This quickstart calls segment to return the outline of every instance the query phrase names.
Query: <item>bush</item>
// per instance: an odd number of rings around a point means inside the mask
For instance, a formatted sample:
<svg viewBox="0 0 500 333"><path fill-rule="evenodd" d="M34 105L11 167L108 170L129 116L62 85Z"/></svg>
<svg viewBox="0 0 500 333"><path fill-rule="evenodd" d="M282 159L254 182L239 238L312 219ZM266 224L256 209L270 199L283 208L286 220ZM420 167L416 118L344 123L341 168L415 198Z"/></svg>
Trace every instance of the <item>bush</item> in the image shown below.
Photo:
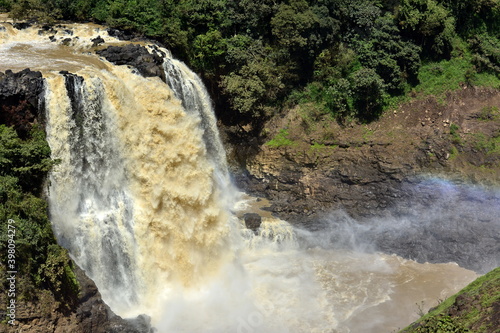
<svg viewBox="0 0 500 333"><path fill-rule="evenodd" d="M354 106L358 118L364 121L370 121L378 118L381 114L385 95L383 82L379 75L372 69L366 68L362 68L350 77L353 94Z"/></svg>

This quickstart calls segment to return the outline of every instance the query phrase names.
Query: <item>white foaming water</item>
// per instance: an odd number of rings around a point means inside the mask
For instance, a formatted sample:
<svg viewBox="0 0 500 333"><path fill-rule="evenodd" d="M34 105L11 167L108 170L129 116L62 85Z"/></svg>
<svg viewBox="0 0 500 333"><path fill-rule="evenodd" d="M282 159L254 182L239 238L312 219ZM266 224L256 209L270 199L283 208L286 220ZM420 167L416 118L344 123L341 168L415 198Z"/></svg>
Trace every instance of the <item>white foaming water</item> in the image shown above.
<svg viewBox="0 0 500 333"><path fill-rule="evenodd" d="M240 221L230 212L239 200L239 207L245 207L229 180L225 158L208 96L199 78L184 65L166 56L165 69L170 87L156 78L142 78L123 66L114 66L88 53L91 39L99 35L109 42L120 44L97 26L72 25L73 39L69 46L61 45L67 31L56 32L56 42L51 42L47 33L39 35L35 27L19 31L4 23L5 31L0 31L0 49L1 69L22 69L26 67L43 71L46 81L47 132L53 158L61 160L50 175L49 198L51 219L59 242L69 250L72 257L96 283L106 303L120 316L131 317L144 313L151 317L153 327L162 332L386 332L411 322L416 316L415 303L426 302L425 307L434 306L433 299L452 293L473 279L476 275L453 264L440 265L420 264L394 256L327 249L311 242L317 235L292 228L287 222L268 217L264 220L258 234L243 228ZM69 70L77 75L58 74L58 70Z"/></svg>

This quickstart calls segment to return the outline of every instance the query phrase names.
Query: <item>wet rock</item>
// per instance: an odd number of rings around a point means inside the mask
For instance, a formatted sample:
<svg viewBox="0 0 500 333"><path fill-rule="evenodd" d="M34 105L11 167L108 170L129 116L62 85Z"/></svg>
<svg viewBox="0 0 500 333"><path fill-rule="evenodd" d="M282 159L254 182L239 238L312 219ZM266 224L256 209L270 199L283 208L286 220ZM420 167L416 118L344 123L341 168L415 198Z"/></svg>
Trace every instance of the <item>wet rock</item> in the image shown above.
<svg viewBox="0 0 500 333"><path fill-rule="evenodd" d="M28 21L26 22L17 22L13 23L13 27L16 29L21 30L26 29L30 27L35 23L33 22Z"/></svg>
<svg viewBox="0 0 500 333"><path fill-rule="evenodd" d="M105 44L105 40L100 36L98 36L95 38L90 40L94 43L93 44L92 46L95 47L103 44L104 42Z"/></svg>
<svg viewBox="0 0 500 333"><path fill-rule="evenodd" d="M62 40L62 44L66 46L69 46L72 40L71 38L66 38Z"/></svg>
<svg viewBox="0 0 500 333"><path fill-rule="evenodd" d="M0 123L5 124L8 126L13 126L21 137L25 137L28 133L35 122L44 123L43 102L42 94L44 85L42 75L40 72L25 69L17 73L8 70L4 73L0 72Z"/></svg>
<svg viewBox="0 0 500 333"><path fill-rule="evenodd" d="M260 215L256 213L245 213L243 219L244 217L244 221L247 228L253 230L254 232L258 230L262 222L262 219Z"/></svg>
<svg viewBox="0 0 500 333"><path fill-rule="evenodd" d="M113 313L103 301L98 290L93 281L86 276L83 270L77 267L75 270L77 278L81 286L80 299L80 304L76 310L76 322L73 324L77 331L100 333L152 333L153 329L151 327L149 318L145 316L140 316L134 319L123 319Z"/></svg>
<svg viewBox="0 0 500 333"><path fill-rule="evenodd" d="M57 32L52 26L48 25L43 25L41 29L38 30L38 35L52 34L56 34Z"/></svg>
<svg viewBox="0 0 500 333"><path fill-rule="evenodd" d="M107 31L109 36L111 36L117 38L121 40L129 41L137 37L133 32L128 31L124 31L112 28L109 28Z"/></svg>
<svg viewBox="0 0 500 333"><path fill-rule="evenodd" d="M149 77L159 76L165 82L165 74L163 68L163 57L157 52L149 53L147 49L143 46L133 44L129 44L125 46L109 46L108 48L101 50L95 52L109 61L117 65L128 65L137 69L142 76Z"/></svg>

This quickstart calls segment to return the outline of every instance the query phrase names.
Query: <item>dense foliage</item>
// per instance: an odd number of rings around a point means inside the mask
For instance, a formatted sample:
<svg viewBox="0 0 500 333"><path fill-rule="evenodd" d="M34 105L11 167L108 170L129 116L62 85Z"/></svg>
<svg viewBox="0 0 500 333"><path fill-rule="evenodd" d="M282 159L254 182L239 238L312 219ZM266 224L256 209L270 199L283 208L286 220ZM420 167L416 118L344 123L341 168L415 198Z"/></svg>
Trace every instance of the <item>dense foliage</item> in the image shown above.
<svg viewBox="0 0 500 333"><path fill-rule="evenodd" d="M41 198L42 184L46 174L54 164L50 157L50 149L47 144L43 130L35 127L31 132L30 137L25 140L21 140L15 130L0 124L0 261L2 265L2 275L7 271L17 270L19 283L17 292L23 297L30 298L34 295L36 289L50 289L58 299L64 300L63 304L68 304L69 300L77 294L78 289L74 274L71 269L71 263L66 251L57 245L48 219L46 202ZM15 269L6 269L7 261L9 238L15 245ZM8 227L9 220L13 220L12 227ZM6 278L2 278L2 285L7 282ZM13 229L8 234L8 228Z"/></svg>
<svg viewBox="0 0 500 333"><path fill-rule="evenodd" d="M0 6L11 10L15 17L49 21L59 19L95 20L117 28L134 30L161 41L204 77L218 106L219 115L225 122L258 122L277 111L283 105L312 103L325 114L331 114L340 120L356 118L362 121L369 121L379 116L385 106L412 90L425 90L419 75L423 65L436 69L431 75L446 77L450 76L461 85L500 85L500 0L237 0L46 0L0 0ZM458 72L448 73L442 68L455 59L462 65Z"/></svg>

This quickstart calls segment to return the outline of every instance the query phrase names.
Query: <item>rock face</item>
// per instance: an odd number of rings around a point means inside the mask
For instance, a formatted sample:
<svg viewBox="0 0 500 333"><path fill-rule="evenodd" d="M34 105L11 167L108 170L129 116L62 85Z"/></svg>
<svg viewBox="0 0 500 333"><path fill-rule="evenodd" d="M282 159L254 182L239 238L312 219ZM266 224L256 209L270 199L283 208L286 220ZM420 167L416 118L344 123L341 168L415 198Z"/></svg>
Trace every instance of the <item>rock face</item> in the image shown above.
<svg viewBox="0 0 500 333"><path fill-rule="evenodd" d="M77 268L76 271L78 279L80 283L81 289L79 305L72 317L76 317L76 323L71 323L71 329L64 330L62 327L62 331L81 332L110 333L150 333L154 332L149 323L149 317L141 316L135 319L126 320L114 314L102 300L99 292L93 281L89 279L81 269Z"/></svg>
<svg viewBox="0 0 500 333"><path fill-rule="evenodd" d="M8 126L13 126L21 136L25 136L29 131L34 122L44 123L43 101L42 95L44 86L42 74L39 72L26 69L20 72L14 73L8 69L5 73L0 72L0 123L5 124Z"/></svg>
<svg viewBox="0 0 500 333"><path fill-rule="evenodd" d="M108 28L107 31L109 35L117 38L121 40L124 40L129 41L135 39L140 37L135 33L130 31L125 31L112 28Z"/></svg>
<svg viewBox="0 0 500 333"><path fill-rule="evenodd" d="M95 52L109 61L117 65L128 65L137 69L141 75L148 77L159 76L165 83L165 74L162 66L163 62L161 51L155 50L151 53L143 46L133 44L129 44L125 46L110 46L102 50L97 51Z"/></svg>
<svg viewBox="0 0 500 333"><path fill-rule="evenodd" d="M274 119L266 127L276 134L268 136L259 147L249 147L243 144L233 146L232 159L240 162L243 166L237 173L236 179L239 186L252 194L269 199L274 214L296 225L310 229L333 228L339 235L356 233L358 243L363 242L376 249L421 261L440 262L456 261L462 266L483 272L500 265L500 224L495 216L500 215L500 194L473 183L500 184L500 153L492 147L500 135L500 117L480 119L487 108L500 106L500 91L469 88L449 96L444 105L431 99L413 102L369 125L354 125L343 127L328 121L310 124L296 111ZM271 140L280 135L286 135L287 141ZM341 236L331 241L342 243Z"/></svg>

